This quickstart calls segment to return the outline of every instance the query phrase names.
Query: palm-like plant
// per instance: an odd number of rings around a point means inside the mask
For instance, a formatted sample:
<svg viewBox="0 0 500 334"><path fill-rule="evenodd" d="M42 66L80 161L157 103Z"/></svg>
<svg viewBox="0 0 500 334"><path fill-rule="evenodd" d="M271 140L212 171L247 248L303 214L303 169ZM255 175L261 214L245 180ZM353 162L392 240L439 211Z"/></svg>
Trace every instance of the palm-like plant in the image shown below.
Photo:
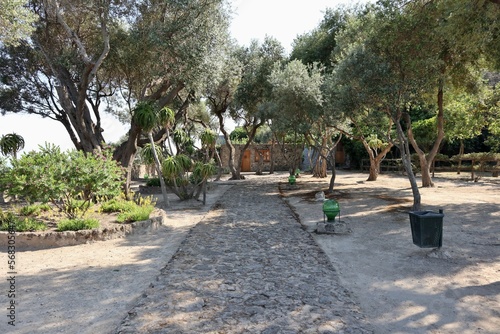
<svg viewBox="0 0 500 334"><path fill-rule="evenodd" d="M173 122L173 117L169 116L174 113L168 108L164 108L159 111L156 109L154 104L150 102L139 102L134 109L134 120L147 134L152 149L151 150L156 167L160 182L162 193L166 206L171 206L167 195L165 182L162 175L161 166L152 134L153 130L156 126L166 126Z"/></svg>
<svg viewBox="0 0 500 334"><path fill-rule="evenodd" d="M170 129L173 125L175 122L175 112L171 109L167 107L164 107L159 111L158 116L159 124L165 128L167 136L167 140L171 154L173 154L173 151L171 146L170 137Z"/></svg>
<svg viewBox="0 0 500 334"><path fill-rule="evenodd" d="M202 145L206 150L206 156L208 162L213 156L215 149L216 144L217 136L215 132L209 129L205 129L205 130L200 136L200 140Z"/></svg>
<svg viewBox="0 0 500 334"><path fill-rule="evenodd" d="M206 162L209 162L213 160L215 155L218 167L218 173L214 181L218 181L222 175L222 163L218 152L216 148L217 140L217 134L213 130L206 128L204 132L200 136L200 140L202 145L205 149Z"/></svg>
<svg viewBox="0 0 500 334"><path fill-rule="evenodd" d="M24 138L21 136L15 133L11 133L9 134L3 135L0 139L0 151L4 156L11 155L12 155L13 159L17 159L17 153L24 148L25 144Z"/></svg>

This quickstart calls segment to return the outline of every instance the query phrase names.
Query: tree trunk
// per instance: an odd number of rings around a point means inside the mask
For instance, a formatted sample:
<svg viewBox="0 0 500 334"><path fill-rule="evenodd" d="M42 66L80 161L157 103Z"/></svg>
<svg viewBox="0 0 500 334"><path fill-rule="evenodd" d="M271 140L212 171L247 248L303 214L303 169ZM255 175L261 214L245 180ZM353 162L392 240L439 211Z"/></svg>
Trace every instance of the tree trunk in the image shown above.
<svg viewBox="0 0 500 334"><path fill-rule="evenodd" d="M122 167L126 168L126 182L124 186L124 191L127 196L130 190L131 177L133 164L134 159L137 152L137 142L141 132L141 129L132 121L128 136L128 140L115 149L113 154L113 158L120 163Z"/></svg>
<svg viewBox="0 0 500 334"><path fill-rule="evenodd" d="M414 175L411 162L411 157L408 140L406 138L399 119L395 119L394 122L395 123L399 142L399 146L401 154L402 161L410 183L414 200L412 210L415 211L419 211L421 207L421 196L418 187L415 175Z"/></svg>
<svg viewBox="0 0 500 334"><path fill-rule="evenodd" d="M336 167L335 169L336 161L335 155L336 153L336 149L338 142L337 143L332 151L331 155L332 159L332 174L330 179L328 192L330 193L334 193L333 192L336 176Z"/></svg>
<svg viewBox="0 0 500 334"><path fill-rule="evenodd" d="M432 149L427 155L420 149L413 135L410 118L408 114L405 115L405 119L408 127L408 138L419 157L422 179L422 187L434 187L430 171L431 163L434 159L439 151L444 135L444 108L443 104L444 90L444 85L443 80L440 80L438 89L437 100L438 104L437 125L437 136Z"/></svg>
<svg viewBox="0 0 500 334"><path fill-rule="evenodd" d="M368 181L376 181L380 173L380 166L382 161L393 146L393 144L390 144L377 154L374 153L376 153L373 149L369 147L368 143L363 138L362 142L369 155L370 161L370 169L369 176L367 180Z"/></svg>
<svg viewBox="0 0 500 334"><path fill-rule="evenodd" d="M327 158L326 156L328 153L326 145L327 145L327 137L323 135L320 150L319 148L318 159L314 168L313 177L325 178L327 175Z"/></svg>
<svg viewBox="0 0 500 334"><path fill-rule="evenodd" d="M461 158L464 153L464 143L463 139L460 139L459 157L458 165L457 174L460 175L460 171L462 162L462 160Z"/></svg>
<svg viewBox="0 0 500 334"><path fill-rule="evenodd" d="M369 176L367 180L368 181L376 181L380 172L380 168L381 160L370 156L370 161Z"/></svg>
<svg viewBox="0 0 500 334"><path fill-rule="evenodd" d="M229 156L228 167L232 175L230 179L233 180L237 180L241 179L241 175L239 174L237 169L235 166L235 158L234 160L235 153L235 149L229 139L229 135L226 140L229 140L229 141L226 141L226 146L228 147L229 151Z"/></svg>
<svg viewBox="0 0 500 334"><path fill-rule="evenodd" d="M161 188L162 193L166 208L170 206L170 203L168 198L167 193L165 182L162 173L161 168L161 164L156 151L155 146L154 140L152 134L152 132L148 132L148 136L152 149L153 156L155 161L156 168L160 182Z"/></svg>
<svg viewBox="0 0 500 334"><path fill-rule="evenodd" d="M222 162L218 151L216 147L214 150L218 166L218 172L216 177L214 181L219 181L222 175L223 169Z"/></svg>
<svg viewBox="0 0 500 334"><path fill-rule="evenodd" d="M270 170L269 174L274 174L275 162L274 153L275 149L275 145L274 134L273 135L271 146L270 157L271 160L270 163Z"/></svg>
<svg viewBox="0 0 500 334"><path fill-rule="evenodd" d="M87 105L79 106L77 105L78 101L77 94L78 96L78 89L70 87L75 85L69 78L66 78L65 70L61 70L58 75L61 85L56 87L58 97L66 118L60 120L63 124L68 132L72 141L76 149L82 150L85 152L91 152L101 149L101 145L104 141L100 126L97 126L92 120L90 111ZM78 116L77 113L77 109L81 109Z"/></svg>
<svg viewBox="0 0 500 334"><path fill-rule="evenodd" d="M219 122L220 131L222 132L225 140L226 147L228 148L229 152L228 167L232 176L231 176L230 180L239 180L240 176L235 166L234 155L235 157L235 149L230 139L230 138L229 134L225 128L224 120L223 117L223 113L221 112L216 111L215 113L218 118Z"/></svg>
<svg viewBox="0 0 500 334"><path fill-rule="evenodd" d="M424 154L424 159L422 159L419 155L420 167L421 171L422 187L434 187L434 184L432 179L431 168L431 163L426 159Z"/></svg>
<svg viewBox="0 0 500 334"><path fill-rule="evenodd" d="M258 163L258 165L257 163L258 168L256 172L256 175L263 175L263 156L262 152L258 151L257 152L259 158Z"/></svg>

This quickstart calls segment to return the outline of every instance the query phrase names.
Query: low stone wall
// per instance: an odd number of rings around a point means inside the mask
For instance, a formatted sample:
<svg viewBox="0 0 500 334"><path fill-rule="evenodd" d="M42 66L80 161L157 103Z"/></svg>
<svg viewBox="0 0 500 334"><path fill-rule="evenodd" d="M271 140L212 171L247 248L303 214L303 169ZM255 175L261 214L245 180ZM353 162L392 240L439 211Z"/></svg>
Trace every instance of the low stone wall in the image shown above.
<svg viewBox="0 0 500 334"><path fill-rule="evenodd" d="M157 229L163 225L166 219L166 215L164 211L158 209L153 212L152 217L148 220L130 223L118 224L114 227L110 228L102 228L89 230L73 231L57 232L53 231L49 232L15 232L15 244L16 250L37 250L42 249L76 245L125 237L127 235L147 233ZM0 245L4 250L8 243L8 232L0 232Z"/></svg>

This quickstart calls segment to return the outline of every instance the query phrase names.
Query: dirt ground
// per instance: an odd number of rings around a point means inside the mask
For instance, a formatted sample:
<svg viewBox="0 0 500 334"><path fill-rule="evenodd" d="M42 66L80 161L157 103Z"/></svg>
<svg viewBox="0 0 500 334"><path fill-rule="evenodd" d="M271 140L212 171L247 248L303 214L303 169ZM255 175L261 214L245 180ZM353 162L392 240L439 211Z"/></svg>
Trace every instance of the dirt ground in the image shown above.
<svg viewBox="0 0 500 334"><path fill-rule="evenodd" d="M436 175L434 188L420 188L422 199L422 210L437 211L443 208L443 245L441 249L420 248L412 243L412 239L408 212L411 208L412 198L409 181L406 177L395 175L381 175L376 182L365 182L367 174L339 172L333 196L340 204L340 221L344 222L350 232L336 235L324 234L314 234L315 238L337 269L345 287L351 291L377 333L500 333L500 179L484 176L474 183L466 179L471 175L449 173ZM299 216L306 229L314 233L317 222L323 220L322 203L315 201L315 192L328 189L328 183L306 176L298 179L298 189L292 189L282 184L283 194Z"/></svg>
<svg viewBox="0 0 500 334"><path fill-rule="evenodd" d="M444 210L443 246L440 250L416 247L412 242L408 212L411 206L411 191L407 178L400 175L381 175L377 182L365 182L367 175L348 171L339 171L333 196L341 204L340 219L349 229L348 234L315 234L316 224L323 221L322 202L316 201L315 194L328 188L328 179L318 180L306 175L297 179L297 187L288 187L285 174L257 176L248 174L248 179L260 177L273 177L280 186L285 199L298 215L305 229L311 233L337 269L340 278L378 333L499 333L500 326L500 179L484 176L474 183L467 180L468 175L444 174L436 175L434 188L421 188L423 210ZM222 181L210 192L207 205L191 208L178 202L173 203L175 209L167 213L168 223L164 228L140 235L82 245L34 251L17 252L16 297L16 327L8 326L5 314L0 322L0 333L111 333L144 290L154 279L176 251L191 227L202 220L208 209L234 182ZM5 310L8 300L3 292L0 296L0 307ZM7 260L3 254L1 269L5 277ZM2 279L1 290L8 288L6 280Z"/></svg>

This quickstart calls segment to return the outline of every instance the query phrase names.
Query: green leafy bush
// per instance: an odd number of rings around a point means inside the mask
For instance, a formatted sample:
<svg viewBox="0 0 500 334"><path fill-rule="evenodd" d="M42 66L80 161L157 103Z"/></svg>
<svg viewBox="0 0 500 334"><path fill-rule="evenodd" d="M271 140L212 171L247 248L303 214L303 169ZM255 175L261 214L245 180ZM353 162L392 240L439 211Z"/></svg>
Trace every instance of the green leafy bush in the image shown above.
<svg viewBox="0 0 500 334"><path fill-rule="evenodd" d="M160 187L160 179L158 178L150 178L146 181L146 185L149 186L155 186Z"/></svg>
<svg viewBox="0 0 500 334"><path fill-rule="evenodd" d="M45 204L33 204L22 207L18 210L21 215L28 216L36 216L40 215L41 212L45 212L51 210L51 208L49 204L43 203Z"/></svg>
<svg viewBox="0 0 500 334"><path fill-rule="evenodd" d="M71 231L86 230L98 228L100 224L98 220L96 219L90 219L77 218L73 219L64 219L60 221L57 225L57 231L61 232L64 231Z"/></svg>
<svg viewBox="0 0 500 334"><path fill-rule="evenodd" d="M117 221L121 223L139 221L147 220L154 209L154 206L138 206L138 204L135 208L129 211L123 212L120 213L117 218Z"/></svg>
<svg viewBox="0 0 500 334"><path fill-rule="evenodd" d="M102 203L100 208L102 212L120 212L116 220L121 223L128 222L140 221L149 219L149 216L154 209L155 205L154 201L152 197L147 197L137 196L134 201L129 201L122 197L112 199L106 202Z"/></svg>
<svg viewBox="0 0 500 334"><path fill-rule="evenodd" d="M5 213L0 210L0 231L6 231L11 230L13 225L16 232L25 232L42 231L48 229L45 223L36 220L32 218L27 218L21 219L17 217L17 216L10 212Z"/></svg>
<svg viewBox="0 0 500 334"><path fill-rule="evenodd" d="M100 198L112 198L120 194L123 181L123 169L112 159L110 151L96 152L92 154L76 151L61 152L59 146L48 145L41 147L39 152L32 151L23 155L20 159L12 161L12 169L0 175L0 184L4 185L7 195L22 197L30 203L39 202L45 203L50 202L64 212L68 218L82 217L90 206L91 201L96 201Z"/></svg>
<svg viewBox="0 0 500 334"><path fill-rule="evenodd" d="M123 200L121 199L116 198L109 201L105 202L101 204L101 211L104 212L125 212L134 210L137 206L136 202Z"/></svg>

